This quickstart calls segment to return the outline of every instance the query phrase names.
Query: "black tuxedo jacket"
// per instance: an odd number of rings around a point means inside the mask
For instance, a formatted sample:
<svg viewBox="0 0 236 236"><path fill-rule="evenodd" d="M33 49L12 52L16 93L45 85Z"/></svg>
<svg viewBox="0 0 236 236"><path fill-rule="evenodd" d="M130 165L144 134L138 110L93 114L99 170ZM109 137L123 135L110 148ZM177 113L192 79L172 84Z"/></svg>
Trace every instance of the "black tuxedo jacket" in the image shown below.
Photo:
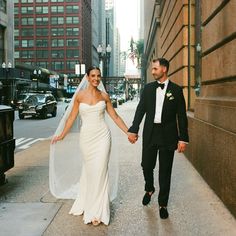
<svg viewBox="0 0 236 236"><path fill-rule="evenodd" d="M165 146L171 149L176 149L179 140L187 142L189 141L188 134L188 124L187 120L185 100L183 95L182 88L173 82L169 81L164 100L162 112L162 117L163 137ZM143 91L138 105L135 114L132 126L129 128L129 132L138 134L140 124L145 114L146 115L144 124L143 133L143 147L147 147L151 140L152 131L154 123L155 110L156 104L156 81L150 83L145 86Z"/></svg>

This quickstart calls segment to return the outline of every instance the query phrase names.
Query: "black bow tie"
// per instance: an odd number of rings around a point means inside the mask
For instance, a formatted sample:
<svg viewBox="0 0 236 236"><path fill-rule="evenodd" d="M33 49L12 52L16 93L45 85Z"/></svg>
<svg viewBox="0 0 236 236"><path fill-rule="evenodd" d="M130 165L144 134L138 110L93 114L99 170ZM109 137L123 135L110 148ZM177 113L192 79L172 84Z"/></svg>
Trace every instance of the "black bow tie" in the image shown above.
<svg viewBox="0 0 236 236"><path fill-rule="evenodd" d="M161 87L159 88L164 89L165 85L164 83L160 83L156 82L156 88Z"/></svg>

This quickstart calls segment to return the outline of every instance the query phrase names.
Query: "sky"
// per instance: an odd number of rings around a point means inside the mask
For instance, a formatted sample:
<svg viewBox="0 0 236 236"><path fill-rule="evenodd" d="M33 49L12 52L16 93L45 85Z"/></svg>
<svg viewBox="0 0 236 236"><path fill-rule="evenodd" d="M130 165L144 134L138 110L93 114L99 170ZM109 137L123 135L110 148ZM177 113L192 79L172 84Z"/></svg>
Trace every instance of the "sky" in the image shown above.
<svg viewBox="0 0 236 236"><path fill-rule="evenodd" d="M130 40L133 35L134 40L138 40L138 31L139 27L138 16L139 12L138 11L138 6L139 0L115 0L116 2L116 16L117 28L119 29L121 41L121 51L125 51L129 49L130 41Z"/></svg>

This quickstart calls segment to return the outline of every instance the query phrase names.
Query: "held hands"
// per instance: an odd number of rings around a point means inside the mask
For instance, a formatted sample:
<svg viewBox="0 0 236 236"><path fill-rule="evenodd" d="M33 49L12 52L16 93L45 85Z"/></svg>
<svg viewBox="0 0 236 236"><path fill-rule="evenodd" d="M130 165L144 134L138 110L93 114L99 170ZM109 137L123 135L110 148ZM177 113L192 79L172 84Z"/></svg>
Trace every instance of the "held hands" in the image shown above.
<svg viewBox="0 0 236 236"><path fill-rule="evenodd" d="M128 139L130 143L134 144L138 139L138 135L133 133L128 133Z"/></svg>

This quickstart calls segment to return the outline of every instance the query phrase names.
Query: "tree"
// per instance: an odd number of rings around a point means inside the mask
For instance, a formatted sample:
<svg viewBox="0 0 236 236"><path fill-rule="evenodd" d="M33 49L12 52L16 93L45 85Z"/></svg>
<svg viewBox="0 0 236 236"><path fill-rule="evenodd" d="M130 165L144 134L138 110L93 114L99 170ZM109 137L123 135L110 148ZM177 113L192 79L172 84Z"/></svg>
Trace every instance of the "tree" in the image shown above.
<svg viewBox="0 0 236 236"><path fill-rule="evenodd" d="M144 41L145 40L142 39L138 40L136 43L135 41L136 48L135 53L136 51L136 55L138 67L140 67L142 62L142 58L144 50Z"/></svg>

